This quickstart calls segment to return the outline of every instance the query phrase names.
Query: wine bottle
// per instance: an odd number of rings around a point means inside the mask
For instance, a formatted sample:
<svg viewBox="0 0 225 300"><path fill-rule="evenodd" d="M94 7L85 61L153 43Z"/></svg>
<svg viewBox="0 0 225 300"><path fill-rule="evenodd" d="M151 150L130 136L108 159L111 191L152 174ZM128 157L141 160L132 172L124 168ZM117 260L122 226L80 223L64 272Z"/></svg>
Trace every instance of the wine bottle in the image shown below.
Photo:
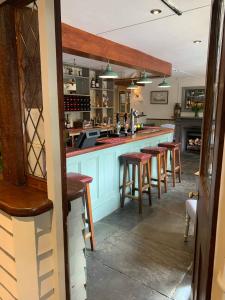
<svg viewBox="0 0 225 300"><path fill-rule="evenodd" d="M93 78L92 77L91 83L91 87L94 88L96 87L95 79Z"/></svg>
<svg viewBox="0 0 225 300"><path fill-rule="evenodd" d="M96 77L95 86L97 88L101 87L100 86L99 82L98 77Z"/></svg>

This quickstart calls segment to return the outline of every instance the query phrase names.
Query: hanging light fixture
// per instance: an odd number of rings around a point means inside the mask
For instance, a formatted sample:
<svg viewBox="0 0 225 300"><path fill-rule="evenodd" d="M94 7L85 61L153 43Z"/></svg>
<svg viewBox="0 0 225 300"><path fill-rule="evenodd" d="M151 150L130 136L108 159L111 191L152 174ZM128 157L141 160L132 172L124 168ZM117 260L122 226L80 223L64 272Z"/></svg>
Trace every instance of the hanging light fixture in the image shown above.
<svg viewBox="0 0 225 300"><path fill-rule="evenodd" d="M132 90L134 90L138 88L138 86L134 83L133 79L131 83L127 88L127 89Z"/></svg>
<svg viewBox="0 0 225 300"><path fill-rule="evenodd" d="M139 80L136 82L139 84L148 84L152 83L152 81L147 75L145 71L141 76Z"/></svg>
<svg viewBox="0 0 225 300"><path fill-rule="evenodd" d="M165 76L163 80L160 84L159 82L158 87L160 88L169 88L172 86L166 81Z"/></svg>
<svg viewBox="0 0 225 300"><path fill-rule="evenodd" d="M105 70L99 77L105 79L115 79L119 77L117 73L113 71L109 63L109 61Z"/></svg>

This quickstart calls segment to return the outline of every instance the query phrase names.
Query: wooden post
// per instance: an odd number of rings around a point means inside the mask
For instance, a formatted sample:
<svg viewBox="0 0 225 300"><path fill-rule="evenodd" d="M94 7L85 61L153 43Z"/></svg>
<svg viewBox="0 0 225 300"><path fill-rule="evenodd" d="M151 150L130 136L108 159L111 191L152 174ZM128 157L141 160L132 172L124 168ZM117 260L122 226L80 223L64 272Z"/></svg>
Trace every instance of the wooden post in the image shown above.
<svg viewBox="0 0 225 300"><path fill-rule="evenodd" d="M19 90L17 58L15 25L14 12L14 8L9 5L2 5L0 8L0 26L1 30L0 39L0 91L1 89L0 98L0 136L3 160L3 177L14 184L19 185L24 184L26 180L25 175L24 153L21 111Z"/></svg>

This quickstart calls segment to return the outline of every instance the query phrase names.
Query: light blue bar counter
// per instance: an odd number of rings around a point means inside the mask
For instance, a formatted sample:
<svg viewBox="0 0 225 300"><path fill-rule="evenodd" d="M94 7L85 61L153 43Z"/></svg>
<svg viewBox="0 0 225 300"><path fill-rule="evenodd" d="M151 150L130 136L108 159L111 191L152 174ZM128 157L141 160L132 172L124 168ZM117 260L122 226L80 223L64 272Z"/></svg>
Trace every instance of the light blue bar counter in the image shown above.
<svg viewBox="0 0 225 300"><path fill-rule="evenodd" d="M152 146L157 146L161 142L173 141L173 132L169 132L161 135L145 138L141 140L138 140L120 145L113 146L105 149L100 149L95 151L77 155L67 158L67 172L76 172L93 177L93 181L91 184L91 192L93 216L94 222L100 220L120 207L120 194L119 187L122 182L122 169L119 163L119 156L126 153L135 152L139 152L141 148ZM152 166L153 178L156 171L156 160L153 159Z"/></svg>

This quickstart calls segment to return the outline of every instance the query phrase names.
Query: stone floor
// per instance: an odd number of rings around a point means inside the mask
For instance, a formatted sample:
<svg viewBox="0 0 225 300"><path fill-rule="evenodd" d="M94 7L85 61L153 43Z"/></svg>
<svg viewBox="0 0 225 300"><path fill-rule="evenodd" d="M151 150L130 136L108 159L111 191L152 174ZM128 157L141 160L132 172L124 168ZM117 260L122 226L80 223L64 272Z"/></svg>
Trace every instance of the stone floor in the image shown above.
<svg viewBox="0 0 225 300"><path fill-rule="evenodd" d="M88 300L162 300L166 299L187 300L191 299L190 292L191 272L193 256L193 237L190 237L188 243L183 243L183 236L185 225L185 201L188 196L188 192L195 190L195 176L192 175L198 168L199 156L195 154L185 154L182 159L183 172L182 173L182 183L178 183L175 188L171 188L171 177L169 177L169 190L167 194L163 194L161 201L156 198L156 189L153 189L153 203L152 207L148 207L148 200L144 201L143 215L139 217L137 203L132 202L126 205L124 209L119 209L110 215L95 224L95 229L97 244L97 250L93 253L88 250L87 260L88 282Z"/></svg>

